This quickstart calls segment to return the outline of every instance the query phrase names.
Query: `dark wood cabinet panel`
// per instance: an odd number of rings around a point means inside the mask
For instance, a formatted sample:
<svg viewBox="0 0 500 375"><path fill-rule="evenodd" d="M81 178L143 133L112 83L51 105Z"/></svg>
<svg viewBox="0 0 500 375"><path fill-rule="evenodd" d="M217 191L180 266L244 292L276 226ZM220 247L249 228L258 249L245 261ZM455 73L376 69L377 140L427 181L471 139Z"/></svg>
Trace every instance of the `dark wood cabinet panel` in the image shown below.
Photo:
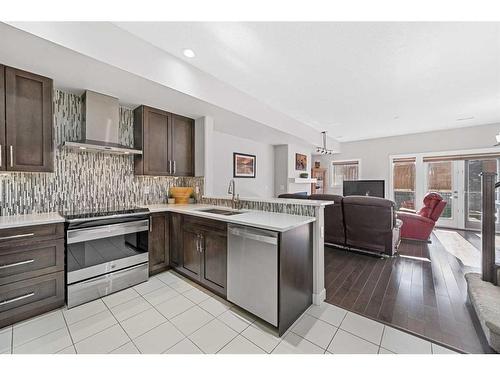
<svg viewBox="0 0 500 375"><path fill-rule="evenodd" d="M172 122L170 140L171 140L170 147L170 160L172 160L173 174L177 176L194 176L194 120L189 118L173 114L172 115Z"/></svg>
<svg viewBox="0 0 500 375"><path fill-rule="evenodd" d="M226 294L227 270L227 234L215 231L211 232L204 231L201 241L202 251L202 263L201 282L211 289L216 291L225 296Z"/></svg>
<svg viewBox="0 0 500 375"><path fill-rule="evenodd" d="M313 228L312 224L307 224L279 234L279 317L278 319L279 323L278 330L280 336L293 324L312 303L313 277Z"/></svg>
<svg viewBox="0 0 500 375"><path fill-rule="evenodd" d="M53 241L48 241L33 243L29 245L17 246L6 248L0 248L0 264L2 267L0 270L0 285L2 285L46 274L60 271L64 271L64 260L65 254L64 239Z"/></svg>
<svg viewBox="0 0 500 375"><path fill-rule="evenodd" d="M170 245L169 240L170 234L169 215L164 213L150 215L150 223L149 244L148 248L149 254L149 274L152 275L163 271L169 268L170 261L169 259L170 253L169 249Z"/></svg>
<svg viewBox="0 0 500 375"><path fill-rule="evenodd" d="M52 79L6 66L5 71L5 127L6 169L13 171L40 172L52 172L54 168L54 163L52 129L52 97L53 88Z"/></svg>
<svg viewBox="0 0 500 375"><path fill-rule="evenodd" d="M173 267L177 267L181 265L182 243L182 236L180 235L182 232L182 215L174 213L171 213L170 218L170 265Z"/></svg>
<svg viewBox="0 0 500 375"><path fill-rule="evenodd" d="M0 65L0 170L4 171L6 169L5 134L6 136L5 119L5 67L2 65Z"/></svg>
<svg viewBox="0 0 500 375"><path fill-rule="evenodd" d="M176 214L172 219L172 224L171 239L171 265L181 273L220 295L226 297L227 263L227 236L226 231L227 227L226 223L218 221L205 219L184 215Z"/></svg>
<svg viewBox="0 0 500 375"><path fill-rule="evenodd" d="M21 227L1 229L0 232L0 252L6 247L28 245L40 241L64 238L64 223L59 223L57 224L51 224Z"/></svg>
<svg viewBox="0 0 500 375"><path fill-rule="evenodd" d="M201 267L200 237L200 233L196 229L195 227L189 226L184 226L182 230L182 244L183 246L181 266L182 270L189 276L198 280L200 279Z"/></svg>
<svg viewBox="0 0 500 375"><path fill-rule="evenodd" d="M139 175L145 175L162 176L166 175L183 176L194 176L194 120L157 109L145 106L140 106L134 110L134 145L142 147L143 155L135 155L135 173Z"/></svg>
<svg viewBox="0 0 500 375"><path fill-rule="evenodd" d="M136 174L145 175L170 175L170 162L168 153L169 145L169 135L170 131L171 115L167 112L145 106L141 106L134 111L134 141L135 145L140 145L143 151L143 155L137 155L135 158L135 170Z"/></svg>
<svg viewBox="0 0 500 375"><path fill-rule="evenodd" d="M64 271L61 271L0 286L0 295L3 303L0 307L0 328L37 315L41 314L59 307L64 306L65 291L64 290Z"/></svg>

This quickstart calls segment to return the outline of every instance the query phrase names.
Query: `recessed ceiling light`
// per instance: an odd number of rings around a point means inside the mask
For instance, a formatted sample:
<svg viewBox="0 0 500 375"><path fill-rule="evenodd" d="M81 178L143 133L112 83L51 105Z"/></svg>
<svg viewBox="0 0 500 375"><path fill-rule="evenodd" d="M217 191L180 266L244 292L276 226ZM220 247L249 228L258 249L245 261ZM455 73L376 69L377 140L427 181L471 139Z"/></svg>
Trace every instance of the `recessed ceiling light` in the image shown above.
<svg viewBox="0 0 500 375"><path fill-rule="evenodd" d="M465 117L456 119L456 121L460 121L471 120L475 118L474 116L468 116L470 117Z"/></svg>
<svg viewBox="0 0 500 375"><path fill-rule="evenodd" d="M183 52L184 56L188 57L189 58L194 58L196 56L193 50L191 49L184 49Z"/></svg>
<svg viewBox="0 0 500 375"><path fill-rule="evenodd" d="M397 120L398 118L399 120L399 116L397 115L393 116L393 119Z"/></svg>

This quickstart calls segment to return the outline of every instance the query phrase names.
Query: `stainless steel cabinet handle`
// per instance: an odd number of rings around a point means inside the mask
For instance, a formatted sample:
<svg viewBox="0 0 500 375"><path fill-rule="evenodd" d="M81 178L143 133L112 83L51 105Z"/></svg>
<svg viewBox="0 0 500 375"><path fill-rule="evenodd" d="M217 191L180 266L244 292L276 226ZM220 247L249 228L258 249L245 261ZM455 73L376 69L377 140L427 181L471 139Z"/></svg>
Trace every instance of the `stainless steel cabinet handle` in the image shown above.
<svg viewBox="0 0 500 375"><path fill-rule="evenodd" d="M24 234L15 235L0 237L0 240L16 239L17 238L29 237L34 236L34 233L28 233Z"/></svg>
<svg viewBox="0 0 500 375"><path fill-rule="evenodd" d="M173 173L175 176L176 172L176 162L174 159L173 164Z"/></svg>
<svg viewBox="0 0 500 375"><path fill-rule="evenodd" d="M10 145L10 166L13 167L13 160L14 156L13 151L13 147L14 146Z"/></svg>
<svg viewBox="0 0 500 375"><path fill-rule="evenodd" d="M2 146L0 143L0 167L2 167Z"/></svg>
<svg viewBox="0 0 500 375"><path fill-rule="evenodd" d="M172 174L171 160L168 160L168 174Z"/></svg>
<svg viewBox="0 0 500 375"><path fill-rule="evenodd" d="M149 217L149 232L152 232L153 231L152 224L152 219L153 218Z"/></svg>
<svg viewBox="0 0 500 375"><path fill-rule="evenodd" d="M203 252L203 234L200 234L200 253Z"/></svg>
<svg viewBox="0 0 500 375"><path fill-rule="evenodd" d="M2 265L0 265L0 269L4 269L18 266L27 264L35 262L34 261L34 259L30 259L30 260L21 261L19 262Z"/></svg>
<svg viewBox="0 0 500 375"><path fill-rule="evenodd" d="M10 299L5 300L1 302L0 301L0 306L6 305L11 303L19 301L30 297L36 294L33 292L26 294L21 296Z"/></svg>

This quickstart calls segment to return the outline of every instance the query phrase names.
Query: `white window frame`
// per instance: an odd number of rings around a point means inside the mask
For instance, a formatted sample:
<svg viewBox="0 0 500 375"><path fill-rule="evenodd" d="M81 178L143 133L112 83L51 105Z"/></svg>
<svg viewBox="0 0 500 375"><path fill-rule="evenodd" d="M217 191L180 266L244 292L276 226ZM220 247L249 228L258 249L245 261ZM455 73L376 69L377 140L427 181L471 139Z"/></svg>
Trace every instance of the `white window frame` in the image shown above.
<svg viewBox="0 0 500 375"><path fill-rule="evenodd" d="M345 163L345 164L352 163L357 163L358 167L358 180L361 180L362 172L361 163L361 159L351 158L352 159L336 160L332 160L330 164L330 187L333 188L338 188L342 189L344 185L335 185L334 182L334 163L338 164Z"/></svg>

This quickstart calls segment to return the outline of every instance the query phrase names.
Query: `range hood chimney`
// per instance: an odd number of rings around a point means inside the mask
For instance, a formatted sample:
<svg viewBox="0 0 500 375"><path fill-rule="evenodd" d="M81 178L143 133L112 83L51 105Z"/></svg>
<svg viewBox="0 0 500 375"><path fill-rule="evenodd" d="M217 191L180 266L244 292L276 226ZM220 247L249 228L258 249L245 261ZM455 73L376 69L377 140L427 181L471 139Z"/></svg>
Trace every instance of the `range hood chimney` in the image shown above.
<svg viewBox="0 0 500 375"><path fill-rule="evenodd" d="M119 103L118 99L113 97L87 90L82 96L82 110L83 114L80 140L75 142L65 142L63 146L82 151L100 152L125 155L130 154L142 154L142 151L119 144Z"/></svg>

